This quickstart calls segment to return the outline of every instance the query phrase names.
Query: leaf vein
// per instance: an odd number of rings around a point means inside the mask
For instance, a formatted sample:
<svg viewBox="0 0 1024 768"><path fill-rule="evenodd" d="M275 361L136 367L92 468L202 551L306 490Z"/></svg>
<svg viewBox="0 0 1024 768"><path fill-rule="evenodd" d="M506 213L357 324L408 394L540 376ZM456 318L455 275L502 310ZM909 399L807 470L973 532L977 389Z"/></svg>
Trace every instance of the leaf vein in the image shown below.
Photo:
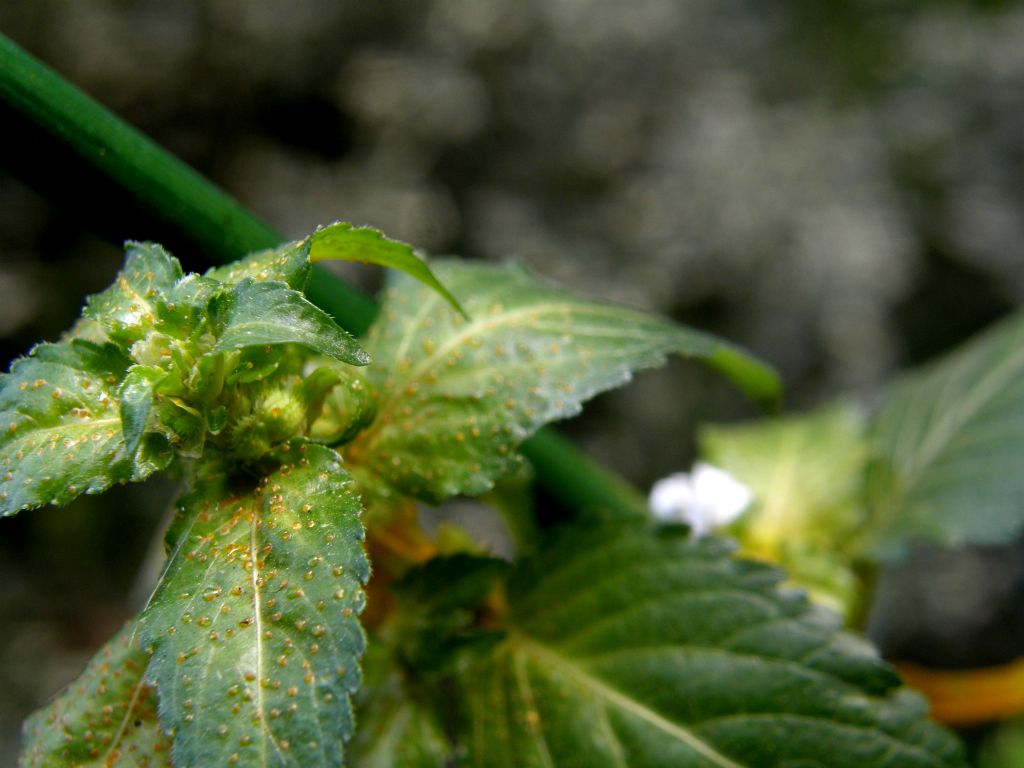
<svg viewBox="0 0 1024 768"><path fill-rule="evenodd" d="M687 728L669 720L639 703L629 698L551 649L519 635L515 640L524 653L531 653L561 671L580 685L622 710L638 718L682 742L694 752L720 768L745 768L718 751Z"/></svg>

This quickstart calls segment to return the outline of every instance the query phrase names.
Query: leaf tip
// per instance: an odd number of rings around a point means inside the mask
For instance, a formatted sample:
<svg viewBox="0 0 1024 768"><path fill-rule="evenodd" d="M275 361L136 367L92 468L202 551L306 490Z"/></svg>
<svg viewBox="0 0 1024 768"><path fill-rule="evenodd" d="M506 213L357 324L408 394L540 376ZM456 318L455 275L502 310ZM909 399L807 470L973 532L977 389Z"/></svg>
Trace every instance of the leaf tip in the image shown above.
<svg viewBox="0 0 1024 768"><path fill-rule="evenodd" d="M433 274L427 262L411 245L388 237L378 229L368 226L356 226L350 223L338 221L328 225L318 227L309 238L309 258L311 263L328 260L343 260L375 264L403 272L417 279L437 292L461 315L467 320L472 319L458 301Z"/></svg>

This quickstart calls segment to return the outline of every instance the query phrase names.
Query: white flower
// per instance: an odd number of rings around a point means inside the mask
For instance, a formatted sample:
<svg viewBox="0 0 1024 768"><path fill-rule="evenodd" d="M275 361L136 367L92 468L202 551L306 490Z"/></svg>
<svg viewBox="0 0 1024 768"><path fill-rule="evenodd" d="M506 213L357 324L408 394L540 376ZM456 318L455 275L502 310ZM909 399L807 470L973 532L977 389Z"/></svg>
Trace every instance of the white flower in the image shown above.
<svg viewBox="0 0 1024 768"><path fill-rule="evenodd" d="M699 537L707 534L714 528L725 526L737 519L750 504L752 495L749 489L724 470L701 462L696 462L691 473L675 473L656 482L650 492L649 507L655 517L666 522L682 522L689 525L694 536Z"/></svg>

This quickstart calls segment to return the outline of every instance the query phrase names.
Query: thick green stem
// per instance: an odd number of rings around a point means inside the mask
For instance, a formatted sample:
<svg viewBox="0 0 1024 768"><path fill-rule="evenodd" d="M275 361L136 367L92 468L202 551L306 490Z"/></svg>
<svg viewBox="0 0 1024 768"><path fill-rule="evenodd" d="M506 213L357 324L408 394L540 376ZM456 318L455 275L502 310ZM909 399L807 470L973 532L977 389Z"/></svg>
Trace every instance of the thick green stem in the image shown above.
<svg viewBox="0 0 1024 768"><path fill-rule="evenodd" d="M8 40L0 35L0 98L70 147L84 160L129 192L137 201L183 234L213 261L229 261L250 252L277 246L284 238L199 174ZM377 311L374 301L317 266L307 288L307 295L354 334L367 329Z"/></svg>
<svg viewBox="0 0 1024 768"><path fill-rule="evenodd" d="M280 236L199 175L5 38L0 38L0 94L8 103L69 145L86 161L96 166L148 207L157 211L172 224L188 231L190 238L202 246L204 251L236 254L271 247L279 242Z"/></svg>
<svg viewBox="0 0 1024 768"><path fill-rule="evenodd" d="M214 261L229 261L252 251L273 247L284 238L217 187L0 34L0 98L74 150L82 158L130 193L134 198L181 233ZM577 511L600 509L622 514L643 514L644 502L638 492L622 479L590 460L570 442L546 429L525 443L523 451L536 467L538 480L554 497ZM317 266L306 290L309 299L333 315L343 327L358 335L368 328L378 309L373 300Z"/></svg>

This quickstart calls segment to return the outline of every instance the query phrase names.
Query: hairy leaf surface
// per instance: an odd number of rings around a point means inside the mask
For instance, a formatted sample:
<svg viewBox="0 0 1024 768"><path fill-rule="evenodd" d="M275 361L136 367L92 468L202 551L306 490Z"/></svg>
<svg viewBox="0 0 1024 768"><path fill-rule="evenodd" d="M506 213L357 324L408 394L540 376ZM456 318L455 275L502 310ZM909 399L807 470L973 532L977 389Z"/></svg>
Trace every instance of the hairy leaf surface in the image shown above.
<svg viewBox="0 0 1024 768"><path fill-rule="evenodd" d="M209 331L210 303L216 297L229 292L231 288L209 278L191 272L176 283L163 302L158 302L156 308L158 332L148 339L148 346L162 346L173 338L176 343L170 345L171 351L176 347L197 351L196 338ZM137 344L132 349L133 355L138 361L144 345ZM160 360L165 366L171 361Z"/></svg>
<svg viewBox="0 0 1024 768"><path fill-rule="evenodd" d="M39 344L27 356L14 362L9 373L0 377L0 514L7 515L49 503L64 504L82 493L98 493L116 482L145 477L160 463L148 461L135 467L124 455L124 442L116 391L130 361L112 344L102 345L78 339L66 344Z"/></svg>
<svg viewBox="0 0 1024 768"><path fill-rule="evenodd" d="M209 270L205 276L225 283L236 284L248 278L258 282L283 282L293 289L302 290L308 277L310 266L310 246L311 238L290 243L278 248L257 252L223 266Z"/></svg>
<svg viewBox="0 0 1024 768"><path fill-rule="evenodd" d="M465 316L465 312L457 300L434 275L425 261L418 256L412 246L386 237L380 231L370 227L356 227L348 223L338 222L318 229L309 237L311 261L339 260L369 263L394 269L411 276L440 295L457 311Z"/></svg>
<svg viewBox="0 0 1024 768"><path fill-rule="evenodd" d="M125 626L99 651L80 676L48 706L32 715L24 726L25 746L18 763L23 768L64 768L69 765L84 768L171 768L171 743L160 728L157 716L155 692L142 679L149 657L132 642L135 626L133 622Z"/></svg>
<svg viewBox="0 0 1024 768"><path fill-rule="evenodd" d="M223 296L218 310L222 325L214 352L287 343L299 344L317 353L354 365L365 365L371 360L355 340L335 323L328 315L304 298L301 293L280 282L258 282L246 277L231 294Z"/></svg>
<svg viewBox="0 0 1024 768"><path fill-rule="evenodd" d="M169 254L159 244L144 242L128 242L126 246L126 262L113 284L102 292L89 298L84 315L102 325L111 339L123 344L131 343L143 337L156 321L157 304L173 287L176 281L182 277L182 271L179 261Z"/></svg>
<svg viewBox="0 0 1024 768"><path fill-rule="evenodd" d="M911 539L924 538L945 546L1008 542L1024 528L1024 414L1024 318L1018 316L1000 324L960 350L895 384L874 420L871 444L873 462L869 475L868 498L872 519L867 543L883 555L902 552Z"/></svg>
<svg viewBox="0 0 1024 768"><path fill-rule="evenodd" d="M708 336L640 312L581 299L537 281L522 269L443 261L434 263L439 279L465 300L469 321L443 305L441 298L412 280L399 275L385 295L383 309L366 342L377 365L378 418L355 442L349 456L396 489L432 502L457 493L481 493L516 465L515 446L545 423L576 414L587 398L628 381L634 370L661 364L670 352L694 357L726 371L742 386L762 400L777 395L777 381L772 373L740 352Z"/></svg>
<svg viewBox="0 0 1024 768"><path fill-rule="evenodd" d="M955 739L927 719L922 698L899 686L898 677L861 642L837 630L834 616L813 610L801 596L777 590L778 572L761 565L732 559L725 544L712 540L691 541L676 527L655 531L638 526L613 525L569 530L510 581L506 640L493 655L464 665L460 678L469 713L462 732L474 765L496 768L529 765L588 768L739 767L828 766L832 768L945 768L964 765Z"/></svg>
<svg viewBox="0 0 1024 768"><path fill-rule="evenodd" d="M363 551L359 501L335 451L315 444L295 443L282 458L285 464L254 486L234 484L215 461L201 464L191 492L180 501L179 514L168 535L171 550L162 582L140 621L141 642L155 650L146 676L158 687L161 723L175 732L174 757L179 765L297 766L312 768L343 765L343 741L353 734L349 697L360 683L359 659L365 642L357 618L365 599L362 589L370 571Z"/></svg>

